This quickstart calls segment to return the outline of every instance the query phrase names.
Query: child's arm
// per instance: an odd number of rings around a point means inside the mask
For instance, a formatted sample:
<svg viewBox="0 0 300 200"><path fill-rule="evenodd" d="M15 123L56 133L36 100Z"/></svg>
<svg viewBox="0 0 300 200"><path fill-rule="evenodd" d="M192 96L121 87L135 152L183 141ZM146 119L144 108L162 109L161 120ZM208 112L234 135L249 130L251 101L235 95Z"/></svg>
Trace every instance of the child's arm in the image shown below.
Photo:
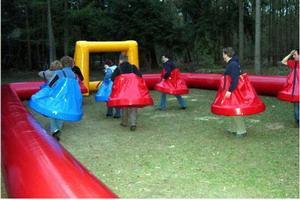
<svg viewBox="0 0 300 200"><path fill-rule="evenodd" d="M54 73L54 71L48 70L44 71L40 71L38 74L39 76L47 80L50 80L52 77Z"/></svg>
<svg viewBox="0 0 300 200"><path fill-rule="evenodd" d="M287 56L282 59L281 63L285 65L287 65L287 62L291 56L291 54L292 56L295 51L296 50L294 50L292 50Z"/></svg>

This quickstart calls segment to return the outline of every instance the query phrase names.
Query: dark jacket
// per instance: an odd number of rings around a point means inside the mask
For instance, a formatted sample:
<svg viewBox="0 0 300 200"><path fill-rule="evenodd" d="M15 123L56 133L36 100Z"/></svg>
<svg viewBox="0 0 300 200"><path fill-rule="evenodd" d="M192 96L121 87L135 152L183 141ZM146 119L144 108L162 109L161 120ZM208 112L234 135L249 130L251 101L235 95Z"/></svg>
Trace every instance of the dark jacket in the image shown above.
<svg viewBox="0 0 300 200"><path fill-rule="evenodd" d="M165 69L165 73L163 77L165 79L167 79L170 75L172 70L174 70L176 68L174 62L170 60L166 61L168 62L163 63L163 68Z"/></svg>
<svg viewBox="0 0 300 200"><path fill-rule="evenodd" d="M229 61L226 66L225 70L224 75L229 75L231 78L231 83L228 91L231 92L236 88L238 84L239 76L241 74L241 70L238 57L237 56L233 56Z"/></svg>
<svg viewBox="0 0 300 200"><path fill-rule="evenodd" d="M72 70L77 76L80 80L81 81L85 80L84 79L80 69L78 66L74 66L73 65Z"/></svg>
<svg viewBox="0 0 300 200"><path fill-rule="evenodd" d="M125 63L120 64L120 66L116 68L111 76L111 80L114 81L114 79L118 76L122 74L126 74L133 73L140 77L142 77L142 75L140 71L139 71L135 65L131 65L131 64L127 62L123 62Z"/></svg>

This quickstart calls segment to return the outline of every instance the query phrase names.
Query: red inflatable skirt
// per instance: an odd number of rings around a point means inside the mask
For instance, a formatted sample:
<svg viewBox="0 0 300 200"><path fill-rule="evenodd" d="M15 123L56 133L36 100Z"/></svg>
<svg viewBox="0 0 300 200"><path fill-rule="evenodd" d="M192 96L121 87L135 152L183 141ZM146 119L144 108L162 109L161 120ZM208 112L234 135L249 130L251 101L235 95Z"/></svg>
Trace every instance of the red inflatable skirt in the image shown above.
<svg viewBox="0 0 300 200"><path fill-rule="evenodd" d="M225 94L228 90L230 86L231 80L230 76L223 76L220 82L220 85L217 94L213 103L211 107L211 112L218 115L233 116L241 116L254 114L262 112L265 110L265 106L263 102L259 98L256 93L249 80L247 74L242 74L239 78L238 86L231 94L230 98L224 98Z"/></svg>
<svg viewBox="0 0 300 200"><path fill-rule="evenodd" d="M155 85L154 89L161 92L173 95L179 95L188 94L189 92L188 88L185 81L180 77L180 73L179 69L174 69L171 73L169 77L166 79L162 79L159 83ZM165 70L163 70L162 75L162 77L165 73Z"/></svg>
<svg viewBox="0 0 300 200"><path fill-rule="evenodd" d="M150 95L149 91L143 78L137 76L133 73L129 73L131 74L122 74L115 78L113 85L111 94L107 103L108 107L142 107L150 105L153 105L153 100L151 96Z"/></svg>
<svg viewBox="0 0 300 200"><path fill-rule="evenodd" d="M293 69L290 73L287 78L287 81L285 85L281 91L280 92L279 91L277 96L280 100L292 102L299 102L299 77L300 73L299 72L299 68L293 68Z"/></svg>

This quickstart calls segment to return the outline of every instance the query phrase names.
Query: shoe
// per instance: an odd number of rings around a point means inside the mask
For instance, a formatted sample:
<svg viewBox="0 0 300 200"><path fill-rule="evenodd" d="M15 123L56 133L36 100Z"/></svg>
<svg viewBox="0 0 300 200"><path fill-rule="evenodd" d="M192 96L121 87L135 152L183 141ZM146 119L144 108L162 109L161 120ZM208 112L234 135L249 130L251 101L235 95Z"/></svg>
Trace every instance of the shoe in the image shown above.
<svg viewBox="0 0 300 200"><path fill-rule="evenodd" d="M106 117L112 117L112 114L106 114Z"/></svg>
<svg viewBox="0 0 300 200"><path fill-rule="evenodd" d="M131 131L135 131L136 130L136 126L134 125L133 124L130 128Z"/></svg>
<svg viewBox="0 0 300 200"><path fill-rule="evenodd" d="M235 133L236 138L242 138L246 136L247 136L247 132L239 134Z"/></svg>
<svg viewBox="0 0 300 200"><path fill-rule="evenodd" d="M121 126L126 127L128 126L126 124L120 123Z"/></svg>
<svg viewBox="0 0 300 200"><path fill-rule="evenodd" d="M60 139L59 134L60 136L60 131L58 130L53 133L52 134L52 135L58 142Z"/></svg>
<svg viewBox="0 0 300 200"><path fill-rule="evenodd" d="M184 107L180 107L180 109L184 110L188 108L186 106Z"/></svg>
<svg viewBox="0 0 300 200"><path fill-rule="evenodd" d="M120 118L120 116L113 116L113 118Z"/></svg>
<svg viewBox="0 0 300 200"><path fill-rule="evenodd" d="M234 136L237 132L230 130L226 130L226 133L229 134L234 134Z"/></svg>
<svg viewBox="0 0 300 200"><path fill-rule="evenodd" d="M159 107L154 110L162 111L165 111L167 109L165 108L161 108Z"/></svg>

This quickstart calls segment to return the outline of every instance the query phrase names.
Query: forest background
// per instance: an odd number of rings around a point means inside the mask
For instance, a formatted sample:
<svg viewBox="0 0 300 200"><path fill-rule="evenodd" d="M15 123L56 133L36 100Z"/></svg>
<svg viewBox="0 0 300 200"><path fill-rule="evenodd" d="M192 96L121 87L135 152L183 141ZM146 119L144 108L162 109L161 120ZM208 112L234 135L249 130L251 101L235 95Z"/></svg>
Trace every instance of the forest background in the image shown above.
<svg viewBox="0 0 300 200"><path fill-rule="evenodd" d="M29 0L2 1L1 10L2 48L1 55L2 71L11 70L32 71L46 68L50 62L65 55L73 56L76 41L80 40L95 41L109 41L136 40L139 45L139 58L143 71L155 71L159 69L160 57L163 52L171 51L178 66L189 72L194 72L202 68L218 68L224 65L221 54L223 47L231 46L236 49L241 61L242 66L252 68L254 73L259 74L264 69L280 65L280 60L293 49L298 48L299 44L299 0L293 0ZM92 68L98 68L105 57L116 57L116 55L99 55L93 55L90 64Z"/></svg>

